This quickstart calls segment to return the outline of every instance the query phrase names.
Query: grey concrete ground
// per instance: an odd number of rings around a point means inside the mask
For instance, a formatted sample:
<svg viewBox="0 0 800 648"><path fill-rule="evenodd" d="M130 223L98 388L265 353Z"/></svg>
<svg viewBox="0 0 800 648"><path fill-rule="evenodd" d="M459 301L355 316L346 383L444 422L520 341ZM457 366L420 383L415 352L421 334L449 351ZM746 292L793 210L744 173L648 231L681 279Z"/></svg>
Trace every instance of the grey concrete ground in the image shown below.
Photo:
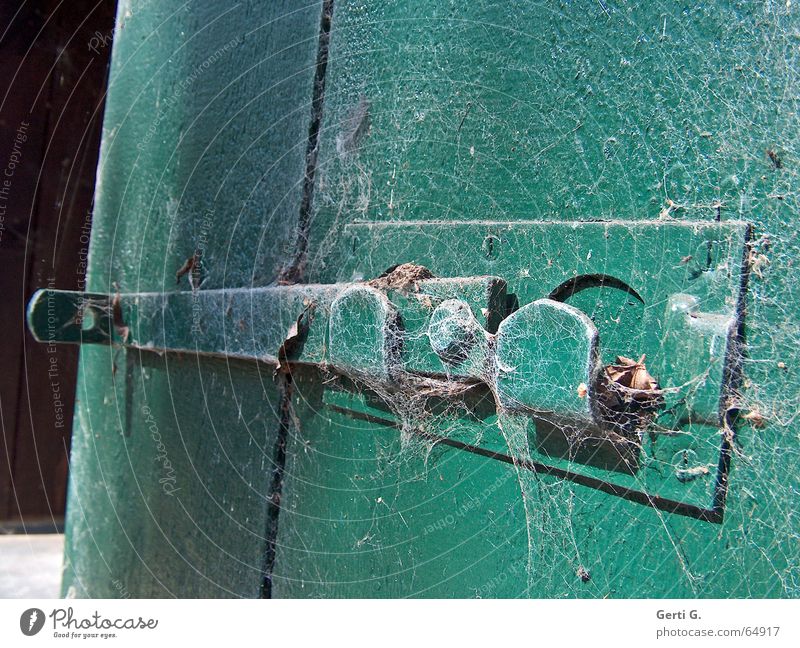
<svg viewBox="0 0 800 648"><path fill-rule="evenodd" d="M0 598L59 598L64 538L62 534L41 534L21 535L0 535Z"/></svg>

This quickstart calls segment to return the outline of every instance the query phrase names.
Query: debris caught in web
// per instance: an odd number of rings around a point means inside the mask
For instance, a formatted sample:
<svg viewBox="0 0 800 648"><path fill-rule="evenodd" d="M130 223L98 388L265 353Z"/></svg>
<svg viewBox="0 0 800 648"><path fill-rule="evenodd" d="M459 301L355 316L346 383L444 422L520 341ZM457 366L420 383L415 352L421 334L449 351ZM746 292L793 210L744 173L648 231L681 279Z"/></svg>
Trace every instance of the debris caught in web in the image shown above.
<svg viewBox="0 0 800 648"><path fill-rule="evenodd" d="M664 405L663 393L656 379L650 374L645 365L645 357L643 354L637 361L623 356L617 356L616 363L607 365L601 375L598 386L598 398L604 419L620 432L629 434L636 432L652 420L656 411Z"/></svg>
<svg viewBox="0 0 800 648"><path fill-rule="evenodd" d="M419 281L434 278L433 274L430 270L423 266L410 263L404 263L388 269L378 277L365 283L371 287L382 290L391 290L408 291L413 288L416 289L416 283Z"/></svg>

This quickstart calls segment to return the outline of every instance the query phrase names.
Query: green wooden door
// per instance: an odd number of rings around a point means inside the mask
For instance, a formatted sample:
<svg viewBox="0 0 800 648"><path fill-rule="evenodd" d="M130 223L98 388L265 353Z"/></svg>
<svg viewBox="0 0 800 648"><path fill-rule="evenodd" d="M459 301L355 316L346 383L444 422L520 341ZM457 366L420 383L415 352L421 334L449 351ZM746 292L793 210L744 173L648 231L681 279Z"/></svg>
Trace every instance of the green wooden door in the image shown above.
<svg viewBox="0 0 800 648"><path fill-rule="evenodd" d="M567 597L792 596L798 594L798 437L794 420L798 397L795 202L798 46L796 9L787 3L724 2L695 8L678 4L590 2L334 2L319 3L123 4L118 17L97 194L88 290L100 293L188 292L366 281L399 264L425 266L436 278L497 276L507 282L503 316L514 316L542 298L580 310L600 337L596 372L579 384L567 348L576 335L517 316L486 349L495 372L458 389L456 361L415 387L300 363L276 373L273 364L227 357L225 340L246 337L258 318L227 322L216 354L83 345L73 454L65 593L90 596L461 597ZM575 418L609 374L647 376L615 359L641 357L660 388L629 423L601 432ZM426 291L410 280L387 295L400 311ZM544 416L523 406L560 391L574 399ZM193 328L190 310L159 322L171 331ZM347 354L358 341L330 337L326 352ZM405 326L404 350L430 340ZM520 388L508 382L524 368L527 377Z"/></svg>

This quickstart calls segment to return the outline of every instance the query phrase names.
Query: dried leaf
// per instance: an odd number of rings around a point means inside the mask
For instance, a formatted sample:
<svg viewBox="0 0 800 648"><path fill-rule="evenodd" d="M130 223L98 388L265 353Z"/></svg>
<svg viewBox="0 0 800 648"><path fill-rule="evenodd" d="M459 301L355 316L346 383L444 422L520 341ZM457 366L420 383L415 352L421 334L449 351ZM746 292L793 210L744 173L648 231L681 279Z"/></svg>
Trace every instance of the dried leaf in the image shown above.
<svg viewBox="0 0 800 648"><path fill-rule="evenodd" d="M191 257L190 256L176 273L176 284L179 284L182 277L188 274L189 284L193 291L198 290L203 282L202 263L201 259L202 253L198 248Z"/></svg>
<svg viewBox="0 0 800 648"><path fill-rule="evenodd" d="M638 401L652 397L648 392L660 391L657 381L647 370L644 363L646 357L642 355L638 362L623 356L617 356L617 364L606 366L606 373L610 381L616 385L635 392L642 392L642 394L632 394Z"/></svg>
<svg viewBox="0 0 800 648"><path fill-rule="evenodd" d="M196 255L191 255L184 263L176 272L176 284L179 284L182 277L191 272L194 267L196 260Z"/></svg>
<svg viewBox="0 0 800 648"><path fill-rule="evenodd" d="M624 434L633 434L651 421L656 410L664 405L663 393L656 380L645 368L645 358L643 354L638 361L622 356L618 356L615 364L607 365L597 386L598 402L602 409L605 421Z"/></svg>
<svg viewBox="0 0 800 648"><path fill-rule="evenodd" d="M772 149L767 149L766 153L773 165L776 170L782 168L782 160L778 154Z"/></svg>
<svg viewBox="0 0 800 648"><path fill-rule="evenodd" d="M742 418L750 423L753 427L758 428L763 428L766 424L766 420L764 416L757 410L752 410L745 414L744 414Z"/></svg>

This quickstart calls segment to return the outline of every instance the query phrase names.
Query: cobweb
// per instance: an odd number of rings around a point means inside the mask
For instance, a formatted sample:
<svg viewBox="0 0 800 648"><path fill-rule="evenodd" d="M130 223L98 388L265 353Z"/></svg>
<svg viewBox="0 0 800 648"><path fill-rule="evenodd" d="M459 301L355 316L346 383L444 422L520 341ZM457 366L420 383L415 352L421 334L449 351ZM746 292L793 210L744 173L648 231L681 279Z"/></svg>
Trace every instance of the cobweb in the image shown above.
<svg viewBox="0 0 800 648"><path fill-rule="evenodd" d="M560 283L541 278L557 254L572 254L570 241L539 246L490 229L490 224L534 218L553 222L621 219L701 224L742 220L753 224L742 353L737 359L742 375L730 381L718 411L699 418L681 410L681 402L699 398L709 381L703 367L691 367L679 381L668 381L674 349L657 335L650 341L645 364L670 393L652 421L625 439L631 446L675 445L676 466L656 466L690 502L711 509L722 443L729 443L730 475L723 517L712 522L598 492L529 467L543 459L535 442L539 421L497 408L478 425L459 424L471 408L459 394L449 395L450 408L430 410L426 399L383 393L401 424L406 452L438 442L419 440L421 430L492 448L493 430L502 436L503 453L511 457L526 515L528 593L575 594L582 590L611 595L634 591L667 595L798 595L796 494L799 401L795 274L796 149L788 133L797 132L797 51L790 5L729 3L711 15L703 9L623 11L610 4L608 20L595 30L563 7L552 15L512 16L507 24L465 18L450 30L446 44L422 36L436 21L421 17L414 37L391 41L391 6L364 17L340 13L341 39L326 95L326 130L333 145L322 151L316 199L320 236L310 265L317 277L350 280L375 276L390 264L383 259L385 229L374 228L375 242L361 239L351 253L365 259L355 270L326 267L329 259L341 259L348 225L359 221L390 226L415 221L429 223L393 243L393 263L416 262L442 276L461 276L467 259L470 274L496 274L508 280L521 305L546 295ZM600 328L604 367L621 355L637 361L643 352L618 324L665 308L665 303L612 303L604 297L579 304ZM635 279L674 294L665 270L679 265L700 282L714 283L701 248L655 258ZM582 473L593 458L574 446L587 438L586 428L559 423L567 462ZM459 223L481 218L500 255L491 260L479 241L466 241ZM600 268L614 276L615 251L596 247L578 252L608 259ZM652 491L640 468L625 476L627 485L645 494ZM376 54L367 46L382 28L393 45ZM679 452L681 437L695 436L697 456ZM515 91L529 83L543 91L544 98ZM401 69L401 75L385 80L383 69ZM542 60L530 65L528 51L542 52ZM634 252L638 260L649 255L644 245ZM608 483L625 481L610 470Z"/></svg>

